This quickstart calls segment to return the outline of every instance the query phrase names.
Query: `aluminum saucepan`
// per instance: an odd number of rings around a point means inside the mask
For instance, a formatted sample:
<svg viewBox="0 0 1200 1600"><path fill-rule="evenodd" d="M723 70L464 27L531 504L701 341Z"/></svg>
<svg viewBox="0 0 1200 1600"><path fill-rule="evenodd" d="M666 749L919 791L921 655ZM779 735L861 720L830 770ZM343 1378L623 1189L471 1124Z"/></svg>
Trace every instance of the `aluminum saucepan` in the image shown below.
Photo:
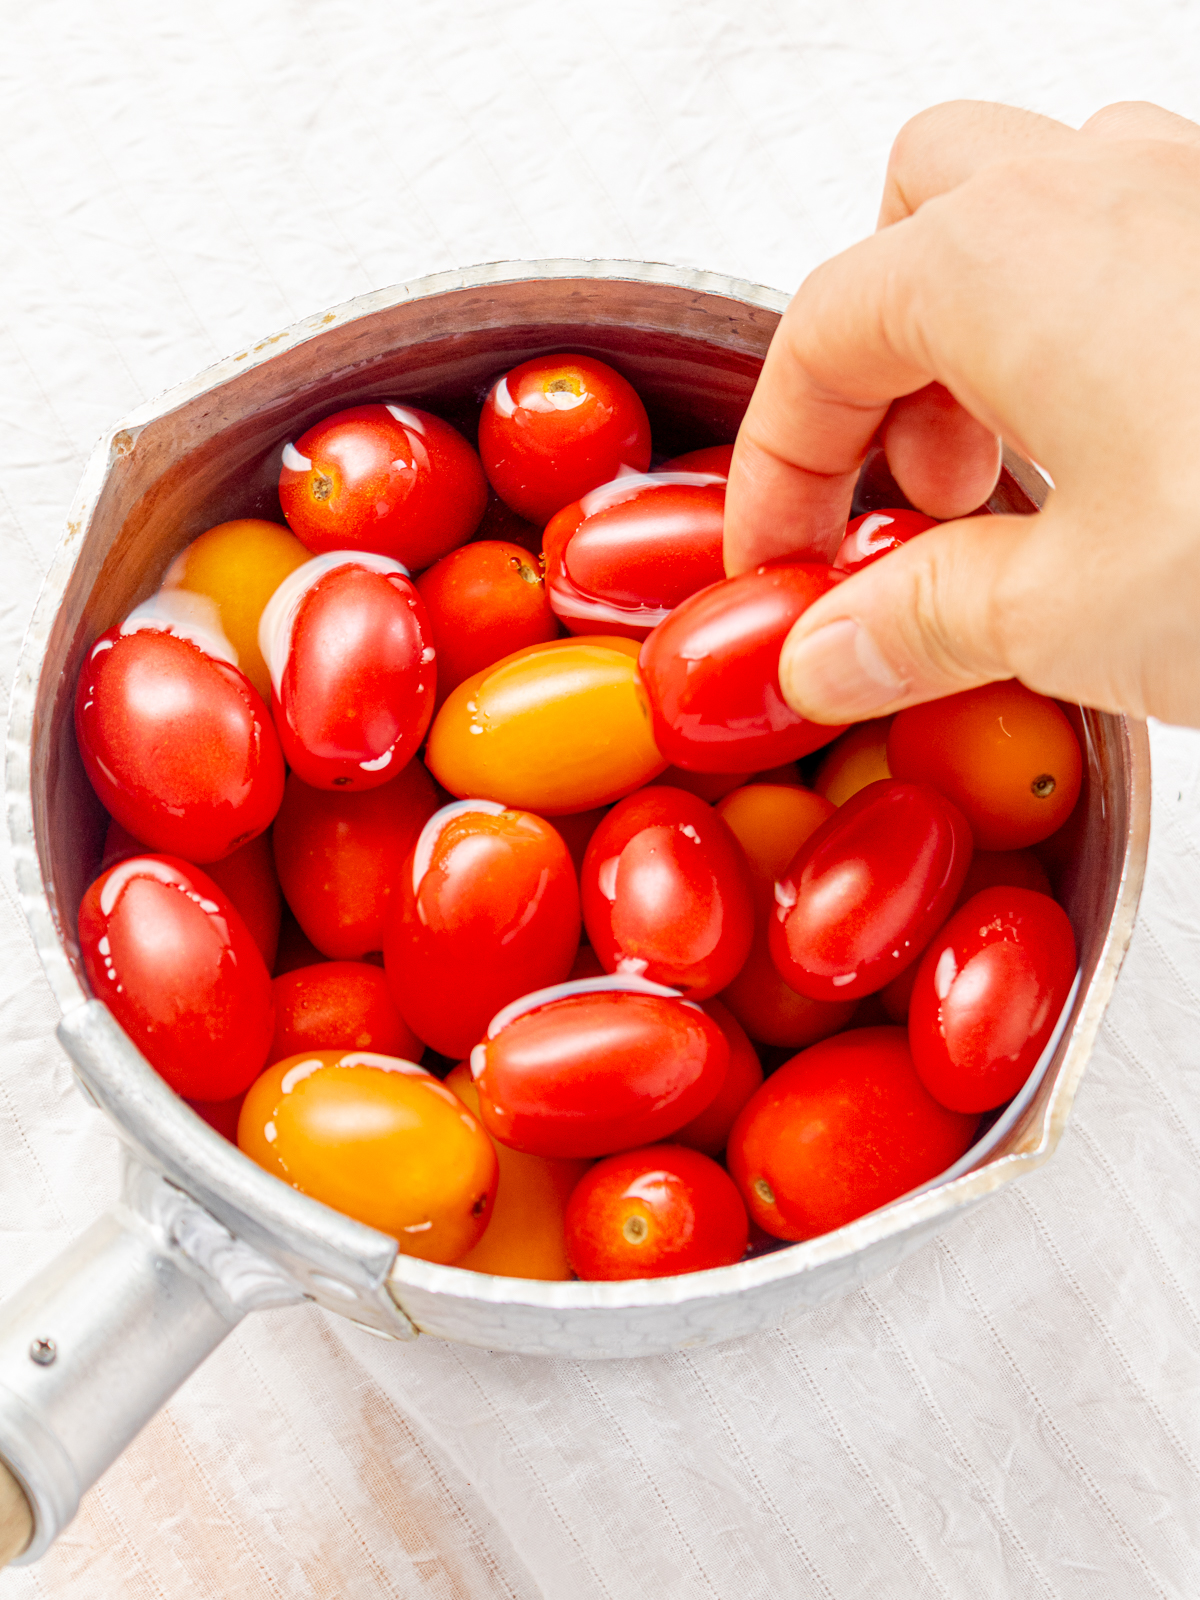
<svg viewBox="0 0 1200 1600"><path fill-rule="evenodd" d="M278 514L274 491L282 443L331 410L380 398L413 401L465 420L496 373L539 352L567 348L607 359L632 380L648 406L657 446L670 453L733 438L787 297L778 292L713 275L646 263L553 261L484 265L365 296L264 339L124 419L92 456L26 637L11 701L6 777L8 813L18 883L37 949L64 1016L57 1032L86 1095L114 1120L124 1144L123 1200L32 1283L7 1300L0 1315L0 1464L0 1553L34 1561L72 1517L82 1493L206 1355L252 1309L310 1299L396 1342L426 1335L522 1354L626 1357L712 1343L776 1324L788 1311L819 1304L889 1267L964 1210L1047 1159L1058 1143L1131 933L1142 879L1149 826L1149 765L1146 729L1115 715L1085 713L1087 781L1075 848L1059 887L1078 939L1081 972L1061 1028L1025 1092L957 1166L935 1183L833 1233L728 1267L677 1278L623 1283L539 1282L490 1277L398 1255L396 1241L297 1193L244 1158L169 1090L86 988L76 937L76 906L99 861L105 819L84 775L73 737L72 697L79 664L93 640L154 590L173 556L205 528L235 516ZM1032 465L1009 454L993 510L1034 512L1047 487ZM889 502L886 469L876 460L860 484L860 507Z"/></svg>

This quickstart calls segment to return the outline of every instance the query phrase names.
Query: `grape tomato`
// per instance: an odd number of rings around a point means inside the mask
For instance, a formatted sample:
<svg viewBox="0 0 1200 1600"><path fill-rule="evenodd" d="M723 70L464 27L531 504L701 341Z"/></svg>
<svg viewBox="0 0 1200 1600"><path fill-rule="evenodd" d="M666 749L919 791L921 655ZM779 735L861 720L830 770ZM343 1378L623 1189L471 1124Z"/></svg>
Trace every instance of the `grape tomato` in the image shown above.
<svg viewBox="0 0 1200 1600"><path fill-rule="evenodd" d="M575 957L580 935L579 890L568 850L553 826L539 817L485 800L464 800L442 807L425 825L400 873L383 949L388 983L400 1012L419 1037L445 1056L464 1056L481 1039L491 1017L522 994L565 980Z"/></svg>
<svg viewBox="0 0 1200 1600"><path fill-rule="evenodd" d="M826 799L806 789L789 785L753 784L735 790L717 802L716 809L742 848L753 880L759 910L764 914L774 906L774 886L806 840L833 814L834 807Z"/></svg>
<svg viewBox="0 0 1200 1600"><path fill-rule="evenodd" d="M275 1029L269 1056L271 1062L309 1050L356 1049L418 1061L425 1046L404 1021L392 1000L384 973L377 967L362 962L326 962L296 969L274 978Z"/></svg>
<svg viewBox="0 0 1200 1600"><path fill-rule="evenodd" d="M271 984L265 964L243 919L209 876L190 863L168 855L153 854L126 858L97 879L83 895L78 921L81 956L90 987L147 1060L176 1092L194 1100L219 1101L234 1097L248 1086L266 1062L274 1024Z"/></svg>
<svg viewBox="0 0 1200 1600"><path fill-rule="evenodd" d="M772 1074L745 1107L730 1137L728 1166L753 1220L775 1238L802 1241L838 1228L939 1176L967 1150L975 1135L979 1118L939 1106L918 1078L903 1028L872 1027L841 1034L803 1051Z"/></svg>
<svg viewBox="0 0 1200 1600"><path fill-rule="evenodd" d="M559 640L521 650L459 684L437 714L429 736L426 759L432 774L450 793L463 798L478 796L547 816L593 809L624 796L661 772L666 765L653 740L646 694L636 660L636 645L622 638L606 637Z"/></svg>
<svg viewBox="0 0 1200 1600"><path fill-rule="evenodd" d="M702 447L666 461L658 470L662 472L683 472L710 473L717 476L728 478L734 446L729 444Z"/></svg>
<svg viewBox="0 0 1200 1600"><path fill-rule="evenodd" d="M86 656L75 695L75 724L78 746L88 778L107 811L146 846L201 863L218 860L266 829L279 806L284 780L283 759L268 710L248 679L230 661L213 655L189 638L142 620L136 611L126 622L103 633Z"/></svg>
<svg viewBox="0 0 1200 1600"><path fill-rule="evenodd" d="M982 1112L1003 1104L1020 1090L1049 1038L1074 980L1076 961L1075 937L1066 913L1048 895L1006 885L984 890L967 901L930 943L916 974L908 1015L909 1041L921 1082L939 1103L960 1112Z"/></svg>
<svg viewBox="0 0 1200 1600"><path fill-rule="evenodd" d="M597 1157L669 1136L690 1121L716 1098L728 1069L729 1047L722 1029L696 1005L682 1002L673 990L634 977L586 979L535 992L497 1014L471 1055L471 1070L479 1090L482 1120L496 1139L530 1153L558 1157Z"/></svg>
<svg viewBox="0 0 1200 1600"><path fill-rule="evenodd" d="M476 452L450 424L429 413L407 405L385 402L349 408L327 417L284 446L278 493L286 520L301 542L313 553L352 549L391 557L417 572L471 537L484 512L488 490Z"/></svg>
<svg viewBox="0 0 1200 1600"><path fill-rule="evenodd" d="M643 404L630 384L608 364L580 354L537 357L510 370L495 382L485 402L479 419L479 449L487 477L502 500L522 517L542 527L558 510L614 477L624 467L640 473L648 468L651 454L650 426Z"/></svg>
<svg viewBox="0 0 1200 1600"><path fill-rule="evenodd" d="M733 978L748 955L753 932L753 905L750 875L742 852L726 824L712 808L686 791L652 786L618 803L598 826L589 845L581 877L582 906L589 940L606 970L643 976L684 990L696 1000L714 994Z"/></svg>
<svg viewBox="0 0 1200 1600"><path fill-rule="evenodd" d="M566 1213L567 1251L578 1276L588 1281L663 1277L737 1263L745 1253L749 1229L747 1214L735 1184L716 1162L700 1152L676 1144L657 1144L611 1156L595 1165L574 1189Z"/></svg>
<svg viewBox="0 0 1200 1600"><path fill-rule="evenodd" d="M412 761L386 785L361 792L321 791L308 786L291 773L272 833L275 861L284 896L305 935L321 953L335 959L356 959L383 947L386 919L401 867L426 821L439 808L435 786L420 761Z"/></svg>
<svg viewBox="0 0 1200 1600"><path fill-rule="evenodd" d="M1015 851L1041 842L1067 821L1078 797L1083 772L1079 743L1067 717L1054 702L1011 680L985 685L902 711L892 721L887 747L888 765L895 776L930 784L948 797L966 816L980 850Z"/></svg>
<svg viewBox="0 0 1200 1600"><path fill-rule="evenodd" d="M778 679L779 652L792 625L812 603L842 579L832 568L810 562L767 566L715 584L683 601L643 644L639 660L651 706L655 741L667 761L693 771L756 771L804 756L836 737L844 727L814 724L794 713L783 698Z"/></svg>
<svg viewBox="0 0 1200 1600"><path fill-rule="evenodd" d="M488 1225L497 1185L496 1153L479 1122L452 1092L416 1064L373 1052L327 1050L302 1053L273 1064L250 1086L239 1117L238 1144L260 1166L302 1192L397 1239L401 1253L440 1263L453 1263L477 1242Z"/></svg>
<svg viewBox="0 0 1200 1600"><path fill-rule="evenodd" d="M930 528L938 525L937 520L915 511L903 509L885 509L867 513L850 521L844 538L834 558L833 565L840 571L851 573L861 570Z"/></svg>
<svg viewBox="0 0 1200 1600"><path fill-rule="evenodd" d="M803 995L826 1001L860 998L879 990L919 955L952 908L968 868L972 850L970 830L958 809L928 786L884 779L861 790L810 836L775 887L776 907L769 933L771 955L785 981Z"/></svg>
<svg viewBox="0 0 1200 1600"><path fill-rule="evenodd" d="M813 784L814 790L835 806L839 806L868 784L893 776L887 761L887 740L892 718L871 719L851 727L832 744L822 760Z"/></svg>
<svg viewBox="0 0 1200 1600"><path fill-rule="evenodd" d="M757 921L751 951L737 976L721 991L720 999L751 1037L763 1045L798 1049L815 1043L847 1027L856 1010L856 1000L818 1000L799 993L785 982L770 953L769 920L763 915Z"/></svg>
<svg viewBox="0 0 1200 1600"><path fill-rule="evenodd" d="M292 770L313 787L366 789L385 783L402 769L421 743L433 713L436 680L435 651L424 606L404 567L388 558L335 551L311 560L281 583L263 613L259 638L272 678L272 708L283 751Z"/></svg>
<svg viewBox="0 0 1200 1600"><path fill-rule="evenodd" d="M547 590L554 613L573 634L611 632L642 640L686 597L724 577L722 549L725 482L703 473L658 473L624 476L595 489L558 512L547 525L544 536Z"/></svg>

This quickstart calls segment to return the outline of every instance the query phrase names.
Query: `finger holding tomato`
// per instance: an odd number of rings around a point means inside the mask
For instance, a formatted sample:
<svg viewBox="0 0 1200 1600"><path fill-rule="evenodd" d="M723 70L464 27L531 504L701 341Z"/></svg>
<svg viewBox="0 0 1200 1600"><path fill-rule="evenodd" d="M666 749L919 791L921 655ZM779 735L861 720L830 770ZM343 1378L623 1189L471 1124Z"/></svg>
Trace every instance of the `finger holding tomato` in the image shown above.
<svg viewBox="0 0 1200 1600"><path fill-rule="evenodd" d="M697 1000L716 993L734 977L747 957L753 935L753 903L750 873L737 842L720 816L700 799L684 791L654 785L618 802L595 830L585 856L581 882L583 913L590 943L607 971L636 974L678 988Z"/></svg>
<svg viewBox="0 0 1200 1600"><path fill-rule="evenodd" d="M485 800L466 800L441 808L426 824L399 874L394 905L383 943L387 981L398 1009L415 1034L444 1055L464 1057L483 1036L490 1020L503 1007L523 994L565 980L575 958L580 934L579 894L574 868L564 842L551 825L539 817Z"/></svg>

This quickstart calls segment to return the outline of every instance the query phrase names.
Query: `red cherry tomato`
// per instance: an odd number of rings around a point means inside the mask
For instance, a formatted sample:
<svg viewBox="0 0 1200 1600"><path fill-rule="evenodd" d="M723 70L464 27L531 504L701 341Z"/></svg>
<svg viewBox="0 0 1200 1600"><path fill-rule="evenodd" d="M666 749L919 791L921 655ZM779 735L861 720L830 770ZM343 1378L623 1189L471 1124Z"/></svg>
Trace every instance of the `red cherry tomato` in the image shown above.
<svg viewBox="0 0 1200 1600"><path fill-rule="evenodd" d="M315 790L290 774L273 834L275 860L284 896L306 935L322 953L336 959L355 959L382 948L386 917L403 862L423 826L438 806L435 788L421 762L413 760L386 786L356 794Z"/></svg>
<svg viewBox="0 0 1200 1600"><path fill-rule="evenodd" d="M722 549L725 483L698 472L623 476L592 491L556 513L545 529L546 580L550 603L558 619L574 634L608 633L643 640L682 600L724 577Z"/></svg>
<svg viewBox="0 0 1200 1600"><path fill-rule="evenodd" d="M663 472L685 472L710 473L727 478L734 448L732 443L699 448L666 461L659 470Z"/></svg>
<svg viewBox="0 0 1200 1600"><path fill-rule="evenodd" d="M276 959L281 925L282 897L274 863L269 834L261 834L218 862L206 864L207 874L227 896L244 920L270 972ZM101 871L106 871L118 862L132 856L152 853L143 841L137 840L115 820L111 820L106 835Z"/></svg>
<svg viewBox="0 0 1200 1600"><path fill-rule="evenodd" d="M551 825L528 812L505 809L499 802L467 799L442 808L426 824L398 877L395 905L383 943L387 978L396 1005L412 1029L443 1055L464 1056L481 1039L490 1019L504 1006L527 992L565 980L576 954L580 931L579 895L574 869L564 842Z"/></svg>
<svg viewBox="0 0 1200 1600"><path fill-rule="evenodd" d="M268 603L260 623L260 642L272 677L272 713L288 765L313 787L367 789L386 783L406 765L423 738L433 714L436 682L435 653L424 605L403 567L387 558L336 552L312 559L282 582Z"/></svg>
<svg viewBox="0 0 1200 1600"><path fill-rule="evenodd" d="M800 993L826 1001L858 998L879 990L919 955L952 908L968 868L972 850L970 830L956 807L925 785L883 779L860 790L809 837L776 887L776 909L769 936L771 956L786 982Z"/></svg>
<svg viewBox="0 0 1200 1600"><path fill-rule="evenodd" d="M369 1051L418 1062L425 1047L401 1017L389 992L385 975L378 967L360 962L324 962L277 976L272 984L275 1006L275 1029L268 1059L272 1062L307 1051L344 1049Z"/></svg>
<svg viewBox="0 0 1200 1600"><path fill-rule="evenodd" d="M462 436L444 420L412 407L387 402L354 407L327 417L284 448L278 491L285 518L301 542L314 553L342 550L370 551L393 558L417 572L470 538L484 511L488 491L478 456Z"/></svg>
<svg viewBox="0 0 1200 1600"><path fill-rule="evenodd" d="M616 804L596 830L589 845L581 877L582 906L589 941L607 970L638 975L682 989L696 1000L714 994L732 979L747 958L753 934L753 902L750 875L744 856L726 824L707 804L682 790L654 787L639 791Z"/></svg>
<svg viewBox="0 0 1200 1600"><path fill-rule="evenodd" d="M566 1212L567 1255L578 1277L585 1280L618 1280L668 1276L734 1264L745 1254L749 1227L744 1205L734 1183L716 1162L692 1149L675 1144L657 1144L611 1156L588 1171L573 1190Z"/></svg>
<svg viewBox="0 0 1200 1600"><path fill-rule="evenodd" d="M794 563L765 567L713 585L682 602L642 645L639 662L651 705L655 743L668 762L694 771L757 771L799 758L836 737L844 729L809 722L792 711L783 698L778 679L778 656L790 628L807 607L842 579L831 568L815 564Z"/></svg>
<svg viewBox="0 0 1200 1600"><path fill-rule="evenodd" d="M535 358L514 368L497 381L484 404L479 423L479 448L487 477L503 501L521 516L540 526L564 506L617 475L622 466L644 473L651 455L650 429L644 406L629 383L605 363L583 355L554 355Z"/></svg>
<svg viewBox="0 0 1200 1600"><path fill-rule="evenodd" d="M584 980L535 993L497 1014L471 1056L471 1070L479 1089L482 1120L496 1138L520 1150L547 1156L598 1157L667 1137L700 1113L717 1096L728 1068L729 1048L722 1029L697 1007L644 980L609 978Z"/></svg>
<svg viewBox="0 0 1200 1600"><path fill-rule="evenodd" d="M517 544L495 541L477 541L450 552L421 575L416 586L426 609L431 637L437 653L437 702L438 707L460 682L518 650L557 638L558 628L544 584L540 563Z"/></svg>
<svg viewBox="0 0 1200 1600"><path fill-rule="evenodd" d="M674 1142L715 1158L723 1153L732 1127L742 1108L763 1081L763 1069L757 1053L739 1022L719 1000L710 999L703 1002L704 1012L721 1027L729 1047L730 1057L724 1082L710 1105L672 1136Z"/></svg>
<svg viewBox="0 0 1200 1600"><path fill-rule="evenodd" d="M867 513L850 521L844 539L834 558L833 564L840 572L853 573L873 563L919 534L938 524L937 520L915 511L900 509L886 509Z"/></svg>
<svg viewBox="0 0 1200 1600"><path fill-rule="evenodd" d="M176 1092L194 1100L221 1101L241 1093L264 1067L274 1025L270 980L261 956L243 920L211 878L184 860L160 854L126 859L96 880L85 893L79 911L79 942L88 983L143 1055Z"/></svg>
<svg viewBox="0 0 1200 1600"><path fill-rule="evenodd" d="M921 1081L938 1102L960 1112L981 1112L1003 1104L1019 1091L1040 1056L1070 990L1076 968L1076 943L1068 916L1049 896L1020 888L1002 887L983 890L961 907L929 945L916 974L908 1017L910 1047Z"/></svg>
<svg viewBox="0 0 1200 1600"><path fill-rule="evenodd" d="M822 1042L794 1057L770 1076L744 1109L729 1139L728 1166L754 1221L774 1237L801 1241L842 1226L939 1176L965 1152L974 1138L979 1118L945 1109L928 1094L916 1074L903 1028L864 1028Z"/></svg>
<svg viewBox="0 0 1200 1600"><path fill-rule="evenodd" d="M978 848L995 852L1022 849L1045 839L1067 821L1078 796L1083 771L1079 743L1067 717L1054 702L1011 680L986 685L902 711L893 720L887 743L887 763L894 776L930 784L954 802L970 823Z"/></svg>
<svg viewBox="0 0 1200 1600"><path fill-rule="evenodd" d="M278 741L262 698L235 665L211 655L189 638L136 623L136 615L102 635L88 653L76 687L75 724L79 749L87 775L104 806L130 833L150 847L202 863L218 860L268 827L282 796L284 768Z"/></svg>

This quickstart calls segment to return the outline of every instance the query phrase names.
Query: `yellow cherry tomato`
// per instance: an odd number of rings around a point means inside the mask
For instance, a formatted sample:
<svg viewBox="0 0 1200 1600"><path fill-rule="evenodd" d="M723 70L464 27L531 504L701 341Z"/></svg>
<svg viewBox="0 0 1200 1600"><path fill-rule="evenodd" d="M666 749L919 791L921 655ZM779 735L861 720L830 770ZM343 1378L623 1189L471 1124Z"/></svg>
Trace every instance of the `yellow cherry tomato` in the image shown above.
<svg viewBox="0 0 1200 1600"><path fill-rule="evenodd" d="M892 777L887 758L887 740L892 718L881 718L861 723L853 727L832 744L819 769L814 784L815 791L829 800L835 807L839 807L867 784Z"/></svg>
<svg viewBox="0 0 1200 1600"><path fill-rule="evenodd" d="M716 808L741 845L751 869L761 912L773 904L774 884L784 873L802 844L836 809L829 801L807 789L792 785L755 783L733 791L719 801Z"/></svg>
<svg viewBox="0 0 1200 1600"><path fill-rule="evenodd" d="M224 633L237 652L239 666L269 704L271 693L270 676L258 644L259 619L267 602L281 582L312 555L287 528L279 524L259 519L244 519L218 524L196 538L172 563L163 585L207 596L216 604Z"/></svg>
<svg viewBox="0 0 1200 1600"><path fill-rule="evenodd" d="M453 691L433 721L425 762L438 781L455 796L489 799L551 817L603 806L630 793L666 768L652 736L648 702L636 660L637 642L603 636L566 639L526 647L465 680Z"/></svg>
<svg viewBox="0 0 1200 1600"><path fill-rule="evenodd" d="M593 1163L586 1160L538 1157L496 1143L499 1171L499 1187L490 1222L481 1240L454 1264L459 1267L497 1275L554 1281L572 1278L565 1247L564 1218L567 1202L577 1182ZM444 1082L477 1117L480 1099L467 1062L454 1067Z"/></svg>
<svg viewBox="0 0 1200 1600"><path fill-rule="evenodd" d="M497 1184L497 1160L491 1140L478 1121L442 1083L414 1063L368 1052L328 1050L300 1053L272 1065L250 1086L238 1123L238 1146L264 1169L331 1207L397 1238L402 1253L445 1264L454 1263L476 1244L490 1220Z"/></svg>

